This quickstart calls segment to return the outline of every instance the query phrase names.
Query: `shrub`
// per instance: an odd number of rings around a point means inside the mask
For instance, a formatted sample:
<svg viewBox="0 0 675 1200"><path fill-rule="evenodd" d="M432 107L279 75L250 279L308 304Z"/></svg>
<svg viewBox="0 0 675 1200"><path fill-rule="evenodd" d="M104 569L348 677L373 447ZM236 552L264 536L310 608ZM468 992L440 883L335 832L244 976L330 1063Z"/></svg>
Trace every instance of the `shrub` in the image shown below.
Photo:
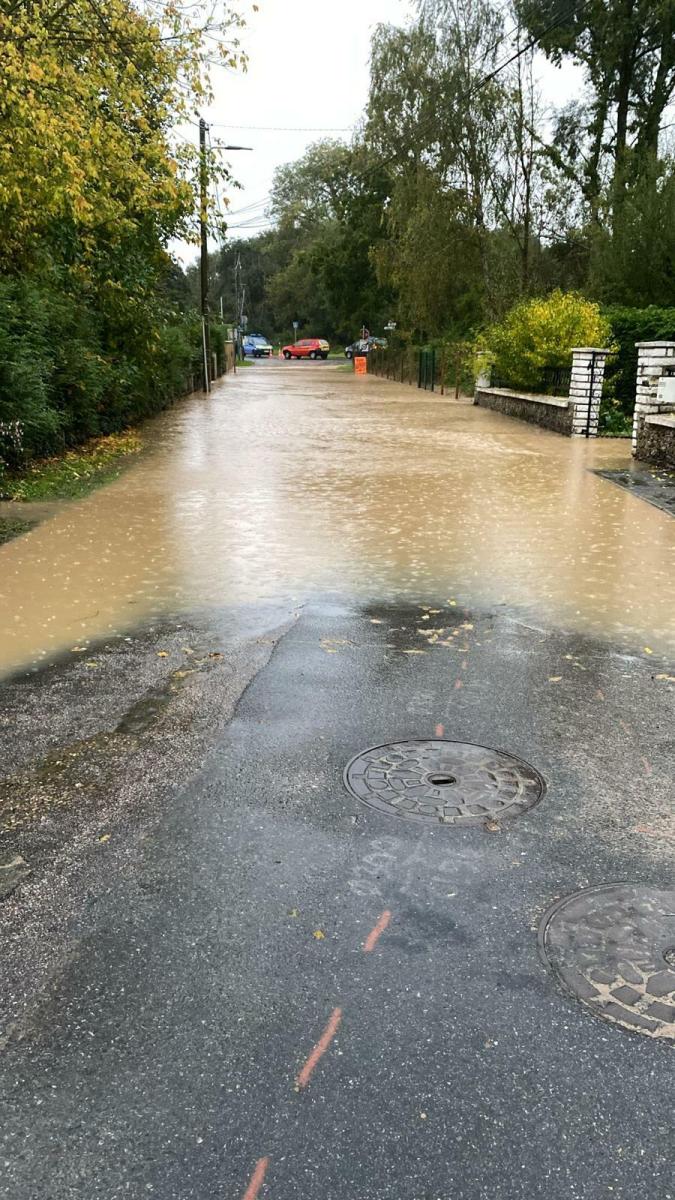
<svg viewBox="0 0 675 1200"><path fill-rule="evenodd" d="M493 365L497 374L514 387L537 388L544 369L570 366L572 348L587 346L603 347L609 344L611 332L609 321L602 314L598 305L574 293L564 293L558 290L545 297L521 302L512 309L502 321L489 327L479 339L476 348L479 366L487 361Z"/></svg>
<svg viewBox="0 0 675 1200"><path fill-rule="evenodd" d="M189 377L202 371L202 328L199 314L178 312L158 291L124 295L106 284L99 288L79 288L75 279L65 271L53 271L44 275L0 279L0 470L15 470L34 458L51 456L94 437L116 433L160 410L186 390ZM211 345L222 361L224 333L221 326L211 326Z"/></svg>
<svg viewBox="0 0 675 1200"><path fill-rule="evenodd" d="M637 354L636 343L661 340L675 341L675 307L661 308L654 306L639 308L611 306L602 308L603 315L609 322L616 351L609 359L606 367L604 397L608 414L613 410L622 414L624 421L630 420L634 408L637 365Z"/></svg>

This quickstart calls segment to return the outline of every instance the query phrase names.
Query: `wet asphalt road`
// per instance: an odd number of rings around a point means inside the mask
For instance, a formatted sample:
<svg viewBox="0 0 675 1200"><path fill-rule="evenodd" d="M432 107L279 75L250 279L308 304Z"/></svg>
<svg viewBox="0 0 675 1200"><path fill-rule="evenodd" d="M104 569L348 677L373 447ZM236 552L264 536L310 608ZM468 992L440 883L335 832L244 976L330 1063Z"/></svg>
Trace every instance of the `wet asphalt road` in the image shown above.
<svg viewBox="0 0 675 1200"><path fill-rule="evenodd" d="M533 630L503 616L445 609L448 628L469 624L467 656L403 652L425 646L418 607L372 606L359 612L336 602L297 614L239 700L235 714L189 784L164 796L161 820L109 819L110 839L80 858L69 884L75 895L66 948L57 941L45 980L32 995L28 979L22 1009L2 1056L4 1186L13 1197L243 1197L259 1160L268 1159L262 1196L430 1200L489 1197L628 1197L641 1188L664 1200L672 1195L673 1096L672 1049L596 1020L560 991L538 958L536 926L552 899L590 883L632 878L662 886L671 866L668 841L654 836L669 807L670 700L645 663L586 640ZM484 829L425 829L362 807L343 788L341 769L354 751L393 738L431 735L440 723L447 737L506 748L536 764L547 779L548 793L538 806L492 833ZM340 1028L303 1091L294 1081L336 1009L342 1010ZM384 910L392 917L372 953L364 954L363 942Z"/></svg>
<svg viewBox="0 0 675 1200"><path fill-rule="evenodd" d="M42 672L6 683L0 709L6 754L0 813L11 816L2 854L24 856L31 873L0 907L5 937L0 1064L2 1194L17 1200L101 1200L116 1197L362 1200L584 1200L673 1199L673 1048L598 1020L561 990L539 956L536 928L554 899L588 885L631 879L662 888L673 878L673 687L642 653L619 653L609 642L524 622L516 611L449 604L446 595L401 602L336 595L304 604L231 609L142 629L91 649L96 671L67 656ZM387 741L439 734L503 749L534 763L548 784L540 805L495 829L430 827L378 813L354 800L341 781L344 765L358 751ZM369 954L363 944L384 913L379 939ZM431 627L443 627L447 648L430 639ZM10 716L23 736L10 737Z"/></svg>

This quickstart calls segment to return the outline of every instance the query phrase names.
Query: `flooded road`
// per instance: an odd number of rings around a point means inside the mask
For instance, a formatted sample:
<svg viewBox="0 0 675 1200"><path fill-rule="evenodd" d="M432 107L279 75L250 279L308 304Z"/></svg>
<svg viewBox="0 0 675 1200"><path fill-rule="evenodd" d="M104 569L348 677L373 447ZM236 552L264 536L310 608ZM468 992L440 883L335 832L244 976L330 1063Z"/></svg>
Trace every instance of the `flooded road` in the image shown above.
<svg viewBox="0 0 675 1200"><path fill-rule="evenodd" d="M147 426L147 452L117 482L62 510L28 534L0 548L1 672L38 663L71 646L128 629L147 617L186 610L335 594L374 599L454 598L463 605L503 605L525 621L589 632L629 649L668 653L675 648L675 521L592 473L592 469L622 467L630 461L628 441L572 441L484 410L374 378L358 379L331 364L271 362L257 364L220 384L210 397L197 394Z"/></svg>
<svg viewBox="0 0 675 1200"><path fill-rule="evenodd" d="M260 363L168 412L146 429L146 451L116 483L59 510L0 551L7 628L1 644L4 671L79 647L42 670L18 671L0 687L0 1087L2 1176L14 1200L112 1200L116 1197L368 1200L460 1197L464 1200L633 1200L636 1194L671 1200L672 1044L675 1033L672 780L674 673L659 662L675 640L674 519L595 473L627 464L628 443L571 441L487 411L321 364ZM568 960L541 947L559 913L574 912ZM605 887L626 880L626 899L605 906Z"/></svg>

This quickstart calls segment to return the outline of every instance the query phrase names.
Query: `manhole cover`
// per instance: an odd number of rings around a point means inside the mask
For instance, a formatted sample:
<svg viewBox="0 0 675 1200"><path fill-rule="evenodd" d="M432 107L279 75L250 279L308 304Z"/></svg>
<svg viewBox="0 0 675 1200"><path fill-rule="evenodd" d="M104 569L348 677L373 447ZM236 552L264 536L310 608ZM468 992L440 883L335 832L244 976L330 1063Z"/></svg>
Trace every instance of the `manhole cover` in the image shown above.
<svg viewBox="0 0 675 1200"><path fill-rule="evenodd" d="M358 799L386 814L445 825L476 825L491 820L520 815L539 801L545 790L544 780L531 765L504 752L466 743L437 740L408 740L375 747L356 755L345 768L344 779L347 787Z"/></svg>
<svg viewBox="0 0 675 1200"><path fill-rule="evenodd" d="M658 890L627 884L615 884L582 890L556 903L543 918L539 933L540 944L545 958L565 987L594 1013L631 1030L656 1038L675 1039L675 890Z"/></svg>

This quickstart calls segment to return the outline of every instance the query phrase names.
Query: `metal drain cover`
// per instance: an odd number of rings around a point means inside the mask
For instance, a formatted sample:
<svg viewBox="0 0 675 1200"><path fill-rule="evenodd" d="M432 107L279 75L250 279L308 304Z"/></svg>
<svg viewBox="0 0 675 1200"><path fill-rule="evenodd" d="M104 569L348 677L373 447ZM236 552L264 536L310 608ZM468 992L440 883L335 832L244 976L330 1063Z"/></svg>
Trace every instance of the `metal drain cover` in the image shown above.
<svg viewBox="0 0 675 1200"><path fill-rule="evenodd" d="M377 746L359 754L350 761L344 771L344 783L356 798L385 814L444 825L473 825L519 815L539 801L546 790L543 778L531 765L504 752L468 743L415 739Z"/></svg>
<svg viewBox="0 0 675 1200"><path fill-rule="evenodd" d="M615 884L586 889L557 902L543 918L539 933L540 946L547 962L565 987L595 1014L629 1029L652 1037L675 1040L675 890L657 890L629 884Z"/></svg>

